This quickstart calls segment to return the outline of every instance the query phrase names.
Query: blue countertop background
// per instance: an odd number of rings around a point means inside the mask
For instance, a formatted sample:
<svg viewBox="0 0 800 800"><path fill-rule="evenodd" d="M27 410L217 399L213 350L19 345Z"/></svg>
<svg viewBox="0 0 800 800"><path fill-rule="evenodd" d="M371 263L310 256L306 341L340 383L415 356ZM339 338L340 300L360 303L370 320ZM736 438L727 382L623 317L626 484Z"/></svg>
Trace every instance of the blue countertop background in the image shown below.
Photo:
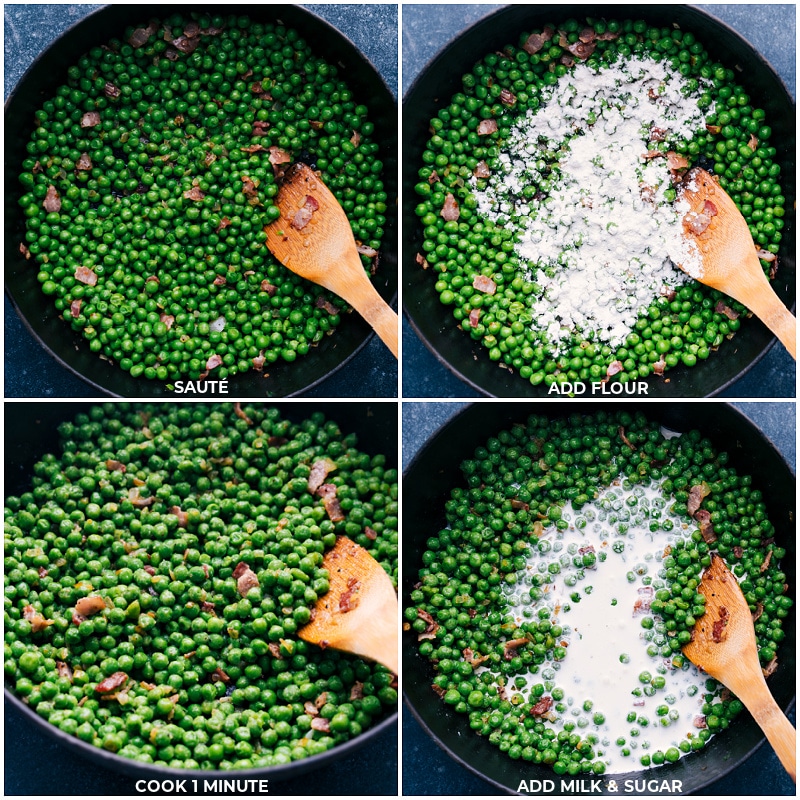
<svg viewBox="0 0 800 800"><path fill-rule="evenodd" d="M5 333L5 397L98 397L98 392L52 358L29 332L6 295L4 299ZM90 4L5 4L4 9L5 60L4 89L6 98L29 65L59 34L99 6ZM335 27L357 45L377 69L396 98L398 92L397 5L360 4L302 4L309 10ZM348 365L305 393L304 397L396 397L398 392L398 366L379 339L371 335L369 342Z"/></svg>
<svg viewBox="0 0 800 800"><path fill-rule="evenodd" d="M731 27L752 44L771 64L794 98L796 90L796 6L792 4L701 4L697 6ZM402 89L404 96L415 79L433 57L451 41L457 34L503 5L499 4L450 4L434 5L402 4ZM404 316L402 330L403 363L402 384L403 397L411 398L477 398L483 395L459 379L430 352ZM796 397L796 364L782 346L776 345L746 375L718 396L729 398L772 397Z"/></svg>
<svg viewBox="0 0 800 800"><path fill-rule="evenodd" d="M443 794L458 796L497 794L495 787L454 761L430 739L408 708L404 706L402 728L403 792L407 795L430 795ZM698 794L710 796L796 796L796 788L769 746L765 742L753 756L722 779ZM415 455L435 432L465 406L465 402L404 402L402 410L402 436L403 470L407 468ZM796 461L796 411L794 402L757 403L737 402L732 404L758 426L779 451L794 472ZM792 709L789 717L794 725L796 709Z"/></svg>

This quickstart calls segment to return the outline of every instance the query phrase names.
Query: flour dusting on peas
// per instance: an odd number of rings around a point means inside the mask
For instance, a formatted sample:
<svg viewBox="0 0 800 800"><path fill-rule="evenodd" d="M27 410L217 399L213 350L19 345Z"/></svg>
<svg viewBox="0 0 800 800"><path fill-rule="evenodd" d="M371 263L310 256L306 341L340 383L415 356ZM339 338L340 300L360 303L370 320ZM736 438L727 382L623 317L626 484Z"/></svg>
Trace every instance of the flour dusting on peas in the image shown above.
<svg viewBox="0 0 800 800"><path fill-rule="evenodd" d="M699 277L702 269L694 242L687 242L681 223L685 208L676 189L693 165L712 171L746 218L765 274L774 278L784 222L785 201L765 110L755 107L730 65L715 62L693 33L674 26L659 28L635 20L570 19L521 36L517 43L487 55L462 77L462 88L433 118L416 189L423 240L416 261L435 275L435 290L464 333L487 348L490 360L500 362L534 385L612 380L625 383L705 360L738 330L748 311L741 304L688 278Z"/></svg>
<svg viewBox="0 0 800 800"><path fill-rule="evenodd" d="M419 653L431 661L434 673L432 691L443 702L468 718L471 729L514 759L549 765L557 775L631 773L675 761L699 749L731 723L744 706L730 691L698 671L681 652L706 604L697 588L714 552L721 554L733 571L752 611L762 667L768 675L775 669L784 618L792 605L780 561L787 553L775 540L775 530L754 479L728 466L728 457L695 430L675 436L641 414L600 412L557 419L534 416L487 439L461 466L464 482L453 489L445 506L447 526L428 539L417 581L405 612L407 626L417 633Z"/></svg>
<svg viewBox="0 0 800 800"><path fill-rule="evenodd" d="M39 284L65 322L88 341L89 349L134 376L157 380L225 378L304 356L337 327L349 309L339 298L289 272L268 253L264 227L281 215L275 203L280 176L293 161L303 160L318 172L345 209L367 271L377 270L388 205L372 120L343 78L339 67L319 57L297 31L282 24L198 13L145 22L87 53L65 71L64 82L37 112L20 177L26 232L19 250L37 266Z"/></svg>
<svg viewBox="0 0 800 800"><path fill-rule="evenodd" d="M5 680L12 693L60 731L127 759L182 769L231 770L278 766L326 752L369 729L397 708L396 676L380 665L302 641L297 635L330 585L322 556L342 533L367 549L397 584L397 470L388 467L384 456L362 453L355 438L318 412L297 423L264 405L136 405L115 403L98 406L59 427L60 449L35 463L30 490L5 500ZM331 497L336 499L337 514L328 513Z"/></svg>

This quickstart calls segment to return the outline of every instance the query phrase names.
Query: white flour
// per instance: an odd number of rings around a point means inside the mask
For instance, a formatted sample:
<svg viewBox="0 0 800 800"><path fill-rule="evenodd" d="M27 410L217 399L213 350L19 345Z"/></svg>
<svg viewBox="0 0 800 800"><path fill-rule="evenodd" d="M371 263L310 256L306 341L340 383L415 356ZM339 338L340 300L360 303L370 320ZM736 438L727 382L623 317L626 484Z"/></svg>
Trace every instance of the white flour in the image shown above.
<svg viewBox="0 0 800 800"><path fill-rule="evenodd" d="M686 97L686 84L679 75L670 74L662 62L634 58L594 71L581 63L544 94L544 102L536 112L531 111L516 124L485 190L475 192L480 213L502 225L515 224L520 232L516 250L535 288L532 307L534 328L543 331L556 347L567 345L572 332L579 331L616 347L623 343L641 311L660 295L691 280L674 265L683 263L693 275L703 274L696 246L683 237L681 219L689 207L664 196L673 187L666 157L643 158L653 135L667 142L688 141L704 124L704 113L697 105L697 95ZM552 187L528 201L519 199L525 187L539 188L543 181ZM556 163L549 179L547 166L556 155Z"/></svg>

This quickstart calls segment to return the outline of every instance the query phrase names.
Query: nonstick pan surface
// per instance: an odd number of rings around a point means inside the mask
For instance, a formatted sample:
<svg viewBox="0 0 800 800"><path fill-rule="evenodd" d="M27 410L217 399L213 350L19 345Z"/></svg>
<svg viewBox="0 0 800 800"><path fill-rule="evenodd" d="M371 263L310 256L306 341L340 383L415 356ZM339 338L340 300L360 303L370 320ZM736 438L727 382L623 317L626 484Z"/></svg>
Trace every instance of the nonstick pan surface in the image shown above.
<svg viewBox="0 0 800 800"><path fill-rule="evenodd" d="M60 322L48 298L40 293L34 268L18 253L22 221L15 202L20 194L17 177L36 104L62 82L66 67L90 46L103 43L129 25L151 16L165 16L173 10L168 6L107 6L93 12L62 34L63 21L73 19L65 9L58 18L47 6L44 13L54 40L45 52L39 55L12 92L6 106L6 263L7 315L14 317L8 331L21 333L28 347L33 347L30 336L45 349L35 351L36 362L32 363L23 347L10 340L6 349L13 356L12 365L6 364L13 395L46 394L68 396L112 395L130 397L173 396L165 381L134 380L129 374L103 361L89 351L88 344ZM382 75L395 86L397 61L384 55L395 52L396 8L317 6L320 16L296 5L228 6L224 13L243 13L257 19L280 20L300 31L320 55L341 66L340 73L368 107L375 122L387 193L391 199L396 196L397 116L395 100ZM361 356L348 379L333 380L325 396L395 396L398 368L386 351L372 341L372 330L356 313L349 314L335 333L293 364L275 364L266 380L256 371L229 380L228 395L259 397L293 396L310 392L353 358ZM373 280L380 293L390 304L397 293L397 219L389 211L379 272ZM381 66L380 74L361 50L334 26L353 33ZM6 34L22 52L28 52L27 44L19 45L7 26ZM16 26L13 30L17 40L31 34ZM11 10L11 18L30 20L29 15ZM16 324L16 313L23 320L24 328ZM41 359L43 351L56 359Z"/></svg>
<svg viewBox="0 0 800 800"><path fill-rule="evenodd" d="M793 99L762 54L731 28L696 7L673 5L640 6L633 11L626 6L512 5L482 17L448 43L418 76L405 95L403 114L403 171L404 213L403 236L403 304L409 324L434 358L419 349L410 330L406 330L407 353L418 365L416 376L410 369L404 382L405 396L449 396L546 397L547 386L535 387L489 360L487 350L458 329L450 309L441 305L433 288L433 277L415 263L415 254L420 251L421 231L413 211L418 202L413 190L432 115L460 88L460 79L482 55L517 40L520 31L530 29L539 22L589 14L622 17L633 16L666 25L679 22L684 29L691 29L716 57L725 63L740 65L739 79L775 121L775 146L779 148L788 208L792 207L795 194L795 116ZM742 335L691 370L681 366L667 373L669 382L651 375L647 380L649 397L694 397L716 395L742 378L769 350L774 339L760 322L748 320ZM771 368L788 377L779 396L794 395L794 361L778 347L760 373L766 380L751 382L749 391L737 396L774 396ZM795 302L795 223L793 213L784 233L780 272L775 288L789 307ZM438 31L435 11L426 27L422 12L406 35L409 53L415 54L414 38L424 39L418 49L422 60L430 53L423 41L448 42L441 33L425 34L426 29ZM436 383L440 365L454 373L437 379L444 391L429 391ZM794 23L794 8L784 7L785 22ZM794 58L787 60L784 72L794 77ZM774 24L767 10L761 26ZM794 45L793 27L787 46ZM413 64L408 71L415 74L419 64ZM453 376L464 384L462 392ZM462 19L454 9L451 18ZM404 44L404 66L408 57ZM454 30L449 21L445 30ZM738 17L739 25L749 26Z"/></svg>
<svg viewBox="0 0 800 800"><path fill-rule="evenodd" d="M620 404L506 403L478 403L453 413L453 405L406 403L403 422L405 471L403 485L403 595L405 607L421 564L420 556L427 539L444 526L443 503L453 486L463 485L458 465L480 444L514 420L524 420L530 413L555 417L601 409L620 410ZM418 656L416 634L404 633L403 671L406 706L404 710L404 788L410 793L424 793L428 774L438 774L437 791L448 794L517 793L520 781L555 779L558 793L558 776L535 765L512 760L471 731L465 717L458 715L438 700L430 689L433 673L428 661ZM736 469L752 474L764 493L771 517L789 551L782 563L791 586L795 587L795 478L784 457L793 462L795 443L795 410L793 404L742 404L742 410L717 403L683 403L679 404L622 404L623 409L637 408L675 430L699 429L719 449L727 450ZM638 774L638 778L680 780L683 794L794 794L794 786L767 745L757 750L763 736L745 712L723 735L715 738L707 748L673 765ZM795 611L785 625L787 640L777 654L783 665L771 678L771 690L783 709L792 708L795 691ZM771 434L780 445L780 453L745 413L770 425Z"/></svg>

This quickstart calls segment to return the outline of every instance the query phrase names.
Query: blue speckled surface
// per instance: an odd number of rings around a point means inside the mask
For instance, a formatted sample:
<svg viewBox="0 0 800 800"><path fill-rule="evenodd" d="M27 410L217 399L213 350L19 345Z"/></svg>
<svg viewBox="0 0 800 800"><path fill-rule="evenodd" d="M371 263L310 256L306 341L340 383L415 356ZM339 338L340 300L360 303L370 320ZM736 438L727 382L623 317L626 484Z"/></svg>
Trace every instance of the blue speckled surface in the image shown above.
<svg viewBox="0 0 800 800"><path fill-rule="evenodd" d="M697 6L733 28L764 55L785 83L791 95L795 97L796 81L796 6L792 4L702 4ZM405 95L414 80L432 58L461 31L503 5L499 4L451 4L436 6L430 5L404 4L402 10L402 88ZM410 398L475 398L483 396L457 377L434 357L404 318L402 329L403 363L403 396ZM774 346L746 375L719 395L728 398L794 397L796 393L796 364L781 346Z"/></svg>
<svg viewBox="0 0 800 800"><path fill-rule="evenodd" d="M410 795L446 794L456 796L480 795L496 793L493 786L464 768L433 743L409 710L404 706L402 718L403 752L403 793ZM700 794L711 796L795 796L795 788L770 748L764 743L754 756ZM465 402L404 402L402 412L402 462L404 471L415 455L432 435L464 406ZM779 451L794 471L796 462L796 411L794 402L770 402L766 403L736 402L735 406L758 426ZM795 715L794 709L789 716L794 725Z"/></svg>
<svg viewBox="0 0 800 800"><path fill-rule="evenodd" d="M30 334L6 296L4 300L5 360L5 397L96 397L98 393L68 370L57 364ZM4 87L6 98L29 65L43 49L66 29L98 6L86 4L8 4L4 6L5 60ZM397 29L397 5L306 4L306 8L341 31L369 58L395 96L398 88ZM351 363L306 393L306 397L396 397L398 390L398 366L378 338L373 336Z"/></svg>

